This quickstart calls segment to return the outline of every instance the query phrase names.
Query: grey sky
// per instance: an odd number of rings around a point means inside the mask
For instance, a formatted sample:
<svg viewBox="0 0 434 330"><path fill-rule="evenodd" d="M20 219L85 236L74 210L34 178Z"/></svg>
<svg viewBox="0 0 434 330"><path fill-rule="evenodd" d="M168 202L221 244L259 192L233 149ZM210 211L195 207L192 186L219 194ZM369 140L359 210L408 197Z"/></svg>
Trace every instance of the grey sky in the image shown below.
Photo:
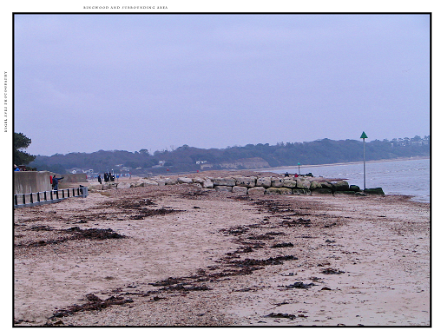
<svg viewBox="0 0 434 330"><path fill-rule="evenodd" d="M144 148L152 152L184 145L205 148L264 143L312 141L318 139L359 139L363 130L369 135L367 141L428 135L430 130L430 15L370 15L212 14L169 14L77 15L15 15L15 132L22 132L33 140L27 152L45 155L74 152L93 152L101 149L135 151Z"/></svg>

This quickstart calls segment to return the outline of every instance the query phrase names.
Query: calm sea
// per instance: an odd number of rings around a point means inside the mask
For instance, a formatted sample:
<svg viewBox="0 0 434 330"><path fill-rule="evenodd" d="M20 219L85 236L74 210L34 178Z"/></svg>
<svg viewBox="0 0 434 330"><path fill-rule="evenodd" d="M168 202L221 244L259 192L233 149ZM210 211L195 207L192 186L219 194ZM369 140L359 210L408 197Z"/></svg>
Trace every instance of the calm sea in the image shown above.
<svg viewBox="0 0 434 330"><path fill-rule="evenodd" d="M392 161L370 162L366 162L366 188L382 187L384 192L387 194L409 195L414 196L412 200L416 201L430 203L430 159L423 159L421 160L406 160ZM359 164L347 164L319 166L300 166L300 170L301 174L311 173L316 177L322 176L328 178L346 178L350 184L358 185L362 190L364 186L363 163ZM298 167L289 167L287 168L281 168L269 171L276 173L298 173Z"/></svg>

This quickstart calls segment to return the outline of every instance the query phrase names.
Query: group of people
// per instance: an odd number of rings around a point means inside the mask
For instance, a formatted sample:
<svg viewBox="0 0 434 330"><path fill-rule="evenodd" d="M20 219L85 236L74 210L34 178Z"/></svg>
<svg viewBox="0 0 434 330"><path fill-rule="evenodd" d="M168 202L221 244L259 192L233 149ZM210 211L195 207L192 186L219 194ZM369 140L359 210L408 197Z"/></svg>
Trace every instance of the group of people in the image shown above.
<svg viewBox="0 0 434 330"><path fill-rule="evenodd" d="M115 176L111 174L111 172L107 173L104 173L103 178L104 178L104 182L106 183L110 181L115 181ZM98 181L101 185L102 184L102 180L101 175L98 175Z"/></svg>
<svg viewBox="0 0 434 330"><path fill-rule="evenodd" d="M14 171L27 171L27 169L25 165L16 166L18 165L14 164L14 165ZM30 168L29 170L31 170Z"/></svg>

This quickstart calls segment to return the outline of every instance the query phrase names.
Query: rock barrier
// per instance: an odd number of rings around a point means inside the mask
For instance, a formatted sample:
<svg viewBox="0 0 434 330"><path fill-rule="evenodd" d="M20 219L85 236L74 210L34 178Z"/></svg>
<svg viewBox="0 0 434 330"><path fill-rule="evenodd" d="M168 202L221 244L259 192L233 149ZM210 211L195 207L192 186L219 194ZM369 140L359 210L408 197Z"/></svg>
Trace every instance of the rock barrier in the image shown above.
<svg viewBox="0 0 434 330"><path fill-rule="evenodd" d="M356 185L350 185L345 179L327 179L321 177L317 178L310 176L263 176L231 176L229 177L177 177L163 177L141 178L135 183L120 182L117 186L118 189L123 189L135 187L172 185L180 184L193 185L208 190L213 190L221 192L230 192L236 194L257 196L266 195L302 195L325 194L331 194L337 196L350 196L348 195L362 196L368 194L375 194L384 195L382 188L374 188L363 191Z"/></svg>

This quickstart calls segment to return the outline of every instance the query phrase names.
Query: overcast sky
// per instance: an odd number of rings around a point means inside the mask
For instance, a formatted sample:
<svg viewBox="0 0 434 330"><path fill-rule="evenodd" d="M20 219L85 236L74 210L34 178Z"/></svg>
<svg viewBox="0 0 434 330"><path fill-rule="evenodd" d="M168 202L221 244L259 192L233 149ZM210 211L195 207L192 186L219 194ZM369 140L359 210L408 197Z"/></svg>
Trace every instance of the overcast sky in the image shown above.
<svg viewBox="0 0 434 330"><path fill-rule="evenodd" d="M223 14L182 14L30 15L15 15L14 102L14 116L15 132L22 132L32 140L28 153L46 155L105 150L169 150L184 145L203 148L224 148L228 146L265 143L313 141L319 139L359 139L364 130L368 136L367 141L430 135L430 15L375 15Z"/></svg>

